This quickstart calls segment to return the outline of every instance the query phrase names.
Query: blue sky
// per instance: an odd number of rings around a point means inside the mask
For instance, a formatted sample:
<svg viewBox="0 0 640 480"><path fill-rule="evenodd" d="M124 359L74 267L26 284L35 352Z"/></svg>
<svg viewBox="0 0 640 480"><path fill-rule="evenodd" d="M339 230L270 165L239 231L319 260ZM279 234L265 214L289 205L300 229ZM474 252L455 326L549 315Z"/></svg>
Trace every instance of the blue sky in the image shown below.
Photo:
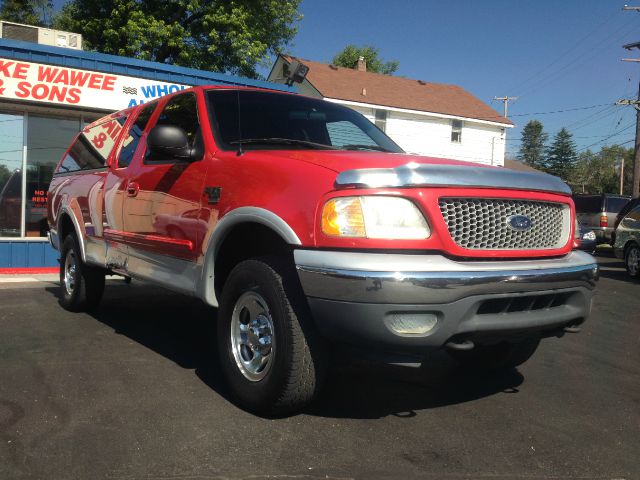
<svg viewBox="0 0 640 480"><path fill-rule="evenodd" d="M495 96L519 96L518 100L509 104L509 114L516 127L508 132L508 151L518 151L521 127L532 118L540 120L551 138L563 125L571 132L580 150L588 147L597 150L603 145L628 142L634 138L634 107L612 106L616 99L637 95L640 76L640 63L626 63L619 60L624 57L640 57L640 51L633 53L620 48L622 44L640 41L640 13L622 10L625 1L601 0L456 0L303 0L300 12L305 16L298 24L298 34L288 49L289 54L326 63L347 44L369 44L379 48L382 59L395 59L401 63L397 74L416 79L460 85L501 112L503 104L490 101ZM528 115L534 112L547 112L581 108L557 114ZM55 0L56 7L65 2Z"/></svg>
<svg viewBox="0 0 640 480"><path fill-rule="evenodd" d="M366 1L334 0L302 0L301 9L304 17L298 26L298 34L289 49L290 54L311 60L327 62L347 44L370 44L379 48L382 59L395 59L401 63L397 74L416 79L460 85L502 113L502 103L490 103L494 96L519 96L518 100L509 104L509 115L517 127L509 131L509 150L515 152L519 145L521 127L532 118L540 120L551 137L564 125L573 134L578 147L597 149L602 145L625 142L634 139L635 116L633 107L612 106L616 99L637 95L640 63L621 62L622 57L640 57L640 51L633 53L620 48L622 44L640 41L640 13L622 10L624 2L607 0L469 1L370 0ZM530 115L525 114L594 106L602 106L554 114Z"/></svg>

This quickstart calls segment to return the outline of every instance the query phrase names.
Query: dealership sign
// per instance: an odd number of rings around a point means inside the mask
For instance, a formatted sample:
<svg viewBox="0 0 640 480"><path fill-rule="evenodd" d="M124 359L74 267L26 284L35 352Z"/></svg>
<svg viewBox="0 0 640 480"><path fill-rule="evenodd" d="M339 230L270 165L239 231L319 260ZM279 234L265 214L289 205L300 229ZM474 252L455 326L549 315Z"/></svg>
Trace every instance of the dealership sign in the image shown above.
<svg viewBox="0 0 640 480"><path fill-rule="evenodd" d="M188 86L161 82L156 82L146 79L69 68L0 58L0 99L22 100L94 108L114 111L134 106L164 95L188 88Z"/></svg>

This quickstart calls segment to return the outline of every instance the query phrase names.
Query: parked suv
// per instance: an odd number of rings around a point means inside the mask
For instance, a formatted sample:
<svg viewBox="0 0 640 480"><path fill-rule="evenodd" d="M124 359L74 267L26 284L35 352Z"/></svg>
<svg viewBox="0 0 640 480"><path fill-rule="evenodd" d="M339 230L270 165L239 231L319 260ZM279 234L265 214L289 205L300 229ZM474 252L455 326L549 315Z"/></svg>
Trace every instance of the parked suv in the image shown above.
<svg viewBox="0 0 640 480"><path fill-rule="evenodd" d="M234 396L243 407L260 413L283 414L300 408L313 398L325 376L329 344L348 344L398 361L399 356L413 363L432 349L445 349L463 365L474 368L511 368L527 361L543 338L577 331L589 315L598 269L593 257L575 249L575 211L569 187L556 177L407 154L361 114L332 102L274 91L223 87L197 87L104 117L81 131L57 167L49 189L48 214L51 244L60 251L61 306L75 311L98 306L108 272L148 281L194 296L217 308L217 338L222 368Z"/></svg>
<svg viewBox="0 0 640 480"><path fill-rule="evenodd" d="M597 244L610 243L612 239L612 234L615 230L614 225L618 212L628 203L631 197L618 195L606 194L575 194L574 200L579 224L596 233Z"/></svg>
<svg viewBox="0 0 640 480"><path fill-rule="evenodd" d="M611 243L612 247L615 245L617 229L622 219L632 210L637 206L640 205L640 197L630 199L627 203L618 213L614 222Z"/></svg>
<svg viewBox="0 0 640 480"><path fill-rule="evenodd" d="M614 252L617 257L624 259L627 272L631 278L640 278L640 205L636 205L633 209L622 218L616 231L616 240L614 246Z"/></svg>

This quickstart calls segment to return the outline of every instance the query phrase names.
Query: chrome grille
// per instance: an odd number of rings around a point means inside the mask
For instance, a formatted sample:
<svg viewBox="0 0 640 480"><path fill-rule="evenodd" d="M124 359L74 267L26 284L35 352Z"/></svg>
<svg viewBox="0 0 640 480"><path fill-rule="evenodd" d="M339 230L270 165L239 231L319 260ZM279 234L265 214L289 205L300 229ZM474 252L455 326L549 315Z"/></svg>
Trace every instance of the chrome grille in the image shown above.
<svg viewBox="0 0 640 480"><path fill-rule="evenodd" d="M466 249L499 250L528 249L549 249L560 248L566 244L570 230L570 211L568 205L558 203L523 200L475 198L441 198L438 204L451 236L456 244ZM532 219L532 227L524 231L518 231L511 228L507 219L513 215L524 215Z"/></svg>

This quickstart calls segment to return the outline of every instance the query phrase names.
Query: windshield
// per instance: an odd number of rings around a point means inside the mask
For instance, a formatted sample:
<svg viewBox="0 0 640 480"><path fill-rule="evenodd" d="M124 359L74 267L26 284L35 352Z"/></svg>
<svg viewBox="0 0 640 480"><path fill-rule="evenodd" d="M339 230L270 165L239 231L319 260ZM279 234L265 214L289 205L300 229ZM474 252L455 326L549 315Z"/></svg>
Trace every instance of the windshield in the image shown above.
<svg viewBox="0 0 640 480"><path fill-rule="evenodd" d="M602 211L602 195L592 195L594 196L586 195L581 195L579 196L575 196L574 199L575 204L577 213L597 213Z"/></svg>
<svg viewBox="0 0 640 480"><path fill-rule="evenodd" d="M221 148L229 150L237 150L242 143L242 150L259 149L328 149L378 151L401 153L404 151L366 118L353 110L330 102L296 95L270 92L239 90L208 90L207 97L212 117L214 135ZM240 122L238 116L238 106L240 106Z"/></svg>

